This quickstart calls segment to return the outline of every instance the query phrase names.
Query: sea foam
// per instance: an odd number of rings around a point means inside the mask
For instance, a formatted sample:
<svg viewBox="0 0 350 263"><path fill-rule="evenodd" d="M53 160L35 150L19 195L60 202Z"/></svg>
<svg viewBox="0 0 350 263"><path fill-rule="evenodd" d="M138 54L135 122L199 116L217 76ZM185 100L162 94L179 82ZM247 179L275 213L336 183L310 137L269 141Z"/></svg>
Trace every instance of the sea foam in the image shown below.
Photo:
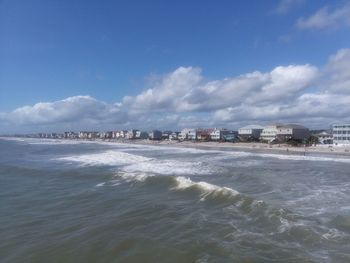
<svg viewBox="0 0 350 263"><path fill-rule="evenodd" d="M193 162L173 160L168 159L166 160L156 160L154 159L149 161L141 162L134 163L127 166L123 167L123 171L130 172L143 172L159 174L168 175L192 175L205 174L209 174L213 172L213 168L211 168L201 162Z"/></svg>
<svg viewBox="0 0 350 263"><path fill-rule="evenodd" d="M129 164L140 163L152 160L153 159L142 156L135 155L123 152L115 151L110 151L105 152L92 154L87 154L71 156L57 158L56 160L63 161L75 162L79 163L84 166L92 166L107 165L112 166Z"/></svg>
<svg viewBox="0 0 350 263"><path fill-rule="evenodd" d="M179 176L180 177L175 177L176 185L173 189L178 190L195 189L199 190L202 194L202 198L204 198L211 194L213 194L213 196L222 195L231 196L235 196L239 195L239 192L231 188L227 187L223 187L205 182L206 181L195 182L190 179L185 177Z"/></svg>

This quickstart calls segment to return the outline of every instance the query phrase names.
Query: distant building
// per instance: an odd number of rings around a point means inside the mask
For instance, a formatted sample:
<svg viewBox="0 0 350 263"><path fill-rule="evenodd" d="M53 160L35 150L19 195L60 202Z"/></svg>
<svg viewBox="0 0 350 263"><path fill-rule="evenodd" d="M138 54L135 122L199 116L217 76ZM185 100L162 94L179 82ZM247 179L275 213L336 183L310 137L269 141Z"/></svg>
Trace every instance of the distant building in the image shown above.
<svg viewBox="0 0 350 263"><path fill-rule="evenodd" d="M128 134L128 131L126 130L120 130L122 131L117 131L116 134L116 138L118 139L127 138Z"/></svg>
<svg viewBox="0 0 350 263"><path fill-rule="evenodd" d="M99 137L99 132L89 132L88 135L88 139L95 139Z"/></svg>
<svg viewBox="0 0 350 263"><path fill-rule="evenodd" d="M152 140L161 140L162 138L162 132L158 130L153 130L153 131L149 133L149 139Z"/></svg>
<svg viewBox="0 0 350 263"><path fill-rule="evenodd" d="M163 131L162 134L161 139L164 140L168 140L170 136L172 133L172 131Z"/></svg>
<svg viewBox="0 0 350 263"><path fill-rule="evenodd" d="M318 143L321 144L333 144L333 137L332 133L325 131L321 131L323 132L320 132L314 135L318 138Z"/></svg>
<svg viewBox="0 0 350 263"><path fill-rule="evenodd" d="M127 130L126 138L129 139L135 139L136 137L136 132L139 130L131 129L128 131Z"/></svg>
<svg viewBox="0 0 350 263"><path fill-rule="evenodd" d="M280 127L283 127L283 124L270 124L265 127L261 133L260 138L262 141L269 142L269 143L275 141L277 137L277 132Z"/></svg>
<svg viewBox="0 0 350 263"><path fill-rule="evenodd" d="M190 140L197 140L197 129L190 129L188 130L187 139Z"/></svg>
<svg viewBox="0 0 350 263"><path fill-rule="evenodd" d="M307 140L310 136L310 132L309 129L301 125L295 124L286 124L288 125L284 125L277 130L277 141L281 142L285 142L289 140L294 140L303 141Z"/></svg>
<svg viewBox="0 0 350 263"><path fill-rule="evenodd" d="M238 130L238 134L241 140L246 141L258 140L259 139L261 134L264 129L264 127L259 125L249 125L243 127Z"/></svg>
<svg viewBox="0 0 350 263"><path fill-rule="evenodd" d="M336 124L332 126L333 140L333 144L336 145L349 145L350 143L350 124Z"/></svg>
<svg viewBox="0 0 350 263"><path fill-rule="evenodd" d="M80 136L78 134L71 131L69 132L64 132L64 138L67 139L76 139Z"/></svg>
<svg viewBox="0 0 350 263"><path fill-rule="evenodd" d="M190 129L184 128L186 129L184 129L179 133L178 138L180 140L187 140L188 138L188 134Z"/></svg>
<svg viewBox="0 0 350 263"><path fill-rule="evenodd" d="M113 137L114 133L113 131L112 131L108 131L104 133L104 139L110 139L115 138Z"/></svg>
<svg viewBox="0 0 350 263"><path fill-rule="evenodd" d="M234 132L226 129L219 129L215 128L210 134L210 139L216 141L223 140L223 136L226 135L230 135L228 134L234 135Z"/></svg>
<svg viewBox="0 0 350 263"><path fill-rule="evenodd" d="M238 135L238 133L233 131L229 132L231 133L224 134L222 137L222 140L226 142L233 142L237 139Z"/></svg>
<svg viewBox="0 0 350 263"><path fill-rule="evenodd" d="M180 132L172 132L169 136L169 140L178 140L179 138L179 136Z"/></svg>
<svg viewBox="0 0 350 263"><path fill-rule="evenodd" d="M201 141L209 141L211 138L211 136L210 136L213 130L214 129L204 129L197 132L197 139Z"/></svg>
<svg viewBox="0 0 350 263"><path fill-rule="evenodd" d="M97 132L86 131L82 131L80 132L79 133L79 138L82 139L94 139L99 137L99 133Z"/></svg>
<svg viewBox="0 0 350 263"><path fill-rule="evenodd" d="M309 129L301 125L295 124L286 124L288 125L280 124L271 124L273 125L269 125L264 128L261 134L261 140L269 142L285 142L291 140L295 140L302 141L308 139L310 135L310 133Z"/></svg>
<svg viewBox="0 0 350 263"><path fill-rule="evenodd" d="M135 139L148 139L149 136L147 132L137 130L135 135Z"/></svg>

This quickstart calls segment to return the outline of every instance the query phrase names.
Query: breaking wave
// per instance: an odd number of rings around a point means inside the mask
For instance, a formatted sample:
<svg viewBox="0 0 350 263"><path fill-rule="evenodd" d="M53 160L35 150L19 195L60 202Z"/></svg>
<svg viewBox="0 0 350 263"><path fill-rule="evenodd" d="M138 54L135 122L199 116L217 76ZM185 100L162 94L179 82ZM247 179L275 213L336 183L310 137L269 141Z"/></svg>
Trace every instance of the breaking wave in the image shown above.
<svg viewBox="0 0 350 263"><path fill-rule="evenodd" d="M71 156L57 158L56 160L60 161L64 161L73 162L79 163L84 166L95 166L104 165L108 166L121 165L129 164L140 163L152 160L153 159L142 156L135 155L123 152L115 151L106 151L106 152L91 154L87 154Z"/></svg>
<svg viewBox="0 0 350 263"><path fill-rule="evenodd" d="M142 172L159 174L168 175L188 175L209 174L214 170L201 162L189 162L173 160L154 160L154 159L148 162L140 162L136 163L123 167L123 171L130 172Z"/></svg>
<svg viewBox="0 0 350 263"><path fill-rule="evenodd" d="M119 169L126 172L142 172L167 175L188 175L209 174L213 172L214 168L201 162L197 162L173 160L170 159L160 160L154 158L150 158L139 155L118 151L109 150L105 152L99 153L78 155L56 158L55 161L64 161L72 163L78 163L82 166L124 166Z"/></svg>
<svg viewBox="0 0 350 263"><path fill-rule="evenodd" d="M216 197L231 198L238 196L239 192L231 188L223 186L220 186L203 181L196 182L191 180L189 177L179 176L166 176L143 173L137 173L121 172L116 175L116 177L120 177L127 182L148 182L154 184L165 182L168 188L173 191L193 191L199 194L202 200L209 198L215 199ZM101 186L102 184L96 185Z"/></svg>

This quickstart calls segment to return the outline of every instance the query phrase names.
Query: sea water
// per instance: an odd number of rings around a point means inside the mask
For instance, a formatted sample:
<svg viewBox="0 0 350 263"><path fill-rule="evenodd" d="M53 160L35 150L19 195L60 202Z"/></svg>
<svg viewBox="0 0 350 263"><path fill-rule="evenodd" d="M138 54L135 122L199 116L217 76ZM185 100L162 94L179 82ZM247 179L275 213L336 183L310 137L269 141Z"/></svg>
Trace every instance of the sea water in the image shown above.
<svg viewBox="0 0 350 263"><path fill-rule="evenodd" d="M350 158L335 156L317 155L279 154L251 151L208 149L128 144L84 142L61 140L17 139L0 139L0 262L188 262L350 262Z"/></svg>

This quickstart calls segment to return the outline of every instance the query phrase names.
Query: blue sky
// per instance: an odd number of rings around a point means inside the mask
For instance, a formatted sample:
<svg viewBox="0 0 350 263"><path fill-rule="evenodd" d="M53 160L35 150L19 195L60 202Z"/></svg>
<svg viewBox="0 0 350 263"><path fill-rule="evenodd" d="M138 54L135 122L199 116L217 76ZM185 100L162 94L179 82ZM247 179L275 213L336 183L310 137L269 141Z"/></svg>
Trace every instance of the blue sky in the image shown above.
<svg viewBox="0 0 350 263"><path fill-rule="evenodd" d="M184 100L215 81L220 82L254 72L270 73L277 67L308 65L315 68L316 73L298 86L288 98L294 102L305 93L320 94L330 93L327 87L321 87L324 79L338 83L348 83L348 78L343 76L346 71L347 52L350 47L350 1L317 1L295 0L269 1L93 1L11 1L1 0L0 8L0 117L4 119L0 131L30 130L34 127L50 130L69 128L78 129L75 119L65 115L51 121L40 122L41 117L26 123L23 116L18 117L14 112L24 106L33 107L39 102L52 103L75 97L78 105L83 104L79 100L88 98L107 106L118 104L123 118L102 121L106 128L121 126L150 126L155 123L159 126L181 127L188 124L185 119L196 119L199 125L206 123L236 127L246 121L233 118L216 118L222 110L237 114L243 103L246 107L243 112L249 111L249 106L262 107L259 103L237 101L231 104L227 103L220 108L216 102L214 108L194 107L160 107L155 109L149 105L138 110L132 104L149 89L166 91L167 87L161 87L179 68L201 69L199 73L188 70L186 74L199 74L200 80L184 87L189 93L179 93ZM312 125L316 127L329 125L331 121L342 121L346 116L327 116L327 120L316 120L323 117L323 111L317 116L310 116ZM345 49L345 56L339 64L345 64L340 73L329 70L330 58ZM274 117L247 118L247 122L289 121L298 121L297 114L292 119L288 114ZM92 127L100 122L92 116L87 116L81 126ZM176 118L173 123L158 123L159 118ZM244 85L225 92L247 89ZM208 96L203 98L202 104L210 104ZM331 95L339 95L339 91L334 87ZM125 102L125 96L133 98L134 102ZM263 80L257 89L263 89L266 84ZM148 114L141 117L140 110ZM333 80L341 74L341 80ZM272 105L278 106L268 98ZM42 110L38 114L47 114ZM307 119L300 121L310 123ZM169 86L176 90L177 86ZM159 102L160 98L152 98ZM224 89L220 86L217 91Z"/></svg>

